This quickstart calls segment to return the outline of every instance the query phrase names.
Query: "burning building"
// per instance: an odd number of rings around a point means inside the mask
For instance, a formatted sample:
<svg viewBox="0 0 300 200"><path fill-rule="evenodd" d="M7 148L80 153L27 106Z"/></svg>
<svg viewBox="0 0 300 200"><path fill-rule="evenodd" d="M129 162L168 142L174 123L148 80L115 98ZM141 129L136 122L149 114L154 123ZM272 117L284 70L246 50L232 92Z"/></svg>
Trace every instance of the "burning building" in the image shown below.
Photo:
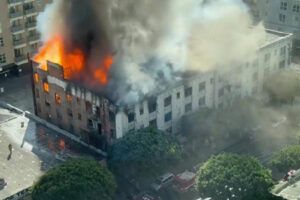
<svg viewBox="0 0 300 200"><path fill-rule="evenodd" d="M60 37L54 37L50 40L46 44L32 60L35 109L36 115L65 129L81 138L85 141L105 150L105 146L129 132L150 126L155 126L160 129L174 133L179 133L181 129L180 124L182 116L203 109L204 107L219 108L230 104L237 98L242 98L255 95L262 91L264 81L266 76L279 70L288 67L290 63L290 54L292 35L285 33L267 30L265 41L251 58L243 63L224 71L214 69L203 72L199 72L184 78L164 90L158 90L148 93L139 102L128 104L119 104L100 88L106 86L109 81L109 71L114 61L113 54L109 54L101 58L95 71L86 71L85 66L89 64L81 48L66 52ZM83 73L90 81L88 87L83 80L78 81ZM102 86L96 89L93 84Z"/></svg>

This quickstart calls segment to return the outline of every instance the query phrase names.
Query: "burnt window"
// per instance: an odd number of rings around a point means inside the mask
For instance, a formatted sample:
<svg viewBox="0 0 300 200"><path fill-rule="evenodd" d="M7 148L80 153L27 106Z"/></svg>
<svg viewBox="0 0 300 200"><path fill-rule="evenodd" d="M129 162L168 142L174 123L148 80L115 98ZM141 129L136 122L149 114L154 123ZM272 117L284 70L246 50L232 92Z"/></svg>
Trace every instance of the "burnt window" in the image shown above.
<svg viewBox="0 0 300 200"><path fill-rule="evenodd" d="M80 98L78 96L76 99L78 104L80 104Z"/></svg>
<svg viewBox="0 0 300 200"><path fill-rule="evenodd" d="M81 114L79 112L78 114L78 120L81 120L82 118Z"/></svg>
<svg viewBox="0 0 300 200"><path fill-rule="evenodd" d="M185 91L185 97L188 97L192 95L192 87L188 87L190 88L186 88Z"/></svg>
<svg viewBox="0 0 300 200"><path fill-rule="evenodd" d="M218 96L221 97L224 95L224 88L220 88L222 89L219 89Z"/></svg>
<svg viewBox="0 0 300 200"><path fill-rule="evenodd" d="M128 115L128 119L129 123L134 121L135 119L135 114L132 112L131 111Z"/></svg>
<svg viewBox="0 0 300 200"><path fill-rule="evenodd" d="M35 83L38 83L39 79L39 75L36 73L34 73L34 79Z"/></svg>
<svg viewBox="0 0 300 200"><path fill-rule="evenodd" d="M199 84L199 90L200 92L204 90L205 90L206 86L206 84L207 83L203 82Z"/></svg>
<svg viewBox="0 0 300 200"><path fill-rule="evenodd" d="M169 97L165 98L164 103L165 108L166 107L170 105L171 105L172 98L170 97L172 96L167 96Z"/></svg>
<svg viewBox="0 0 300 200"><path fill-rule="evenodd" d="M188 104L186 104L185 107L185 113L187 113L191 111L192 109L192 104L190 103Z"/></svg>
<svg viewBox="0 0 300 200"><path fill-rule="evenodd" d="M43 83L44 91L48 93L49 93L49 84L46 82Z"/></svg>
<svg viewBox="0 0 300 200"><path fill-rule="evenodd" d="M157 103L156 102L156 98L151 98L153 99L149 99L148 104L149 113L151 113L155 111L156 111Z"/></svg>
<svg viewBox="0 0 300 200"><path fill-rule="evenodd" d="M164 118L165 122L167 122L171 120L172 118L172 112L168 112L170 113L165 114Z"/></svg>
<svg viewBox="0 0 300 200"><path fill-rule="evenodd" d="M180 97L180 92L177 92L177 99L181 98Z"/></svg>
<svg viewBox="0 0 300 200"><path fill-rule="evenodd" d="M198 101L200 107L205 105L205 97L203 97L199 99L199 103Z"/></svg>
<svg viewBox="0 0 300 200"><path fill-rule="evenodd" d="M67 96L67 99L70 103L72 100L72 96L69 94L65 95Z"/></svg>
<svg viewBox="0 0 300 200"><path fill-rule="evenodd" d="M153 127L157 127L157 121L158 120L154 119L149 122L149 126Z"/></svg>
<svg viewBox="0 0 300 200"><path fill-rule="evenodd" d="M62 101L60 96L57 94L55 94L55 99L57 104L61 104Z"/></svg>

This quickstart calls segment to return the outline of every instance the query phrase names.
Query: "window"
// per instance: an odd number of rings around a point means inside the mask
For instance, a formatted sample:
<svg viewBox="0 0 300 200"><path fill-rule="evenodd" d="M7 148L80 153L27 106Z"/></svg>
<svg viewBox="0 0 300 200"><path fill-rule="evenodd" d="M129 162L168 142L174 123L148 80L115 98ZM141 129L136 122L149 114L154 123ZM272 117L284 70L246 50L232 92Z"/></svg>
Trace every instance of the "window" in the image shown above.
<svg viewBox="0 0 300 200"><path fill-rule="evenodd" d="M110 111L109 112L109 116L110 122L114 123L115 121L115 116L114 112ZM98 113L97 112L97 114L98 114Z"/></svg>
<svg viewBox="0 0 300 200"><path fill-rule="evenodd" d="M186 88L185 91L185 97L188 97L192 95L192 87L188 87L190 88Z"/></svg>
<svg viewBox="0 0 300 200"><path fill-rule="evenodd" d="M206 86L206 84L207 83L203 82L199 84L199 90L200 92L204 90L205 90Z"/></svg>
<svg viewBox="0 0 300 200"><path fill-rule="evenodd" d="M157 121L158 120L154 119L150 121L149 124L151 127L157 127Z"/></svg>
<svg viewBox="0 0 300 200"><path fill-rule="evenodd" d="M300 6L298 5L294 5L293 8L293 12L299 12L300 10Z"/></svg>
<svg viewBox="0 0 300 200"><path fill-rule="evenodd" d="M46 97L45 101L45 105L48 107L50 107L50 103L48 99Z"/></svg>
<svg viewBox="0 0 300 200"><path fill-rule="evenodd" d="M36 88L36 97L39 98L40 97L39 92L38 88L37 90Z"/></svg>
<svg viewBox="0 0 300 200"><path fill-rule="evenodd" d="M253 67L257 67L258 65L258 59L257 59L253 61L252 65Z"/></svg>
<svg viewBox="0 0 300 200"><path fill-rule="evenodd" d="M2 37L0 37L0 46L4 46L4 42Z"/></svg>
<svg viewBox="0 0 300 200"><path fill-rule="evenodd" d="M214 82L214 78L211 78L210 81L211 84L215 83Z"/></svg>
<svg viewBox="0 0 300 200"><path fill-rule="evenodd" d="M2 64L6 63L6 58L5 54L0 54L0 64Z"/></svg>
<svg viewBox="0 0 300 200"><path fill-rule="evenodd" d="M269 62L270 60L270 53L266 54L265 53L264 62Z"/></svg>
<svg viewBox="0 0 300 200"><path fill-rule="evenodd" d="M82 118L81 114L79 112L78 114L78 120L81 120Z"/></svg>
<svg viewBox="0 0 300 200"><path fill-rule="evenodd" d="M279 62L279 68L281 69L285 67L285 60L283 60Z"/></svg>
<svg viewBox="0 0 300 200"><path fill-rule="evenodd" d="M70 103L72 100L72 96L69 94L67 94L67 99Z"/></svg>
<svg viewBox="0 0 300 200"><path fill-rule="evenodd" d="M285 22L286 17L287 16L283 14L279 14L279 21L281 22Z"/></svg>
<svg viewBox="0 0 300 200"><path fill-rule="evenodd" d="M142 115L144 114L144 110L143 105L141 105L139 111L141 116Z"/></svg>
<svg viewBox="0 0 300 200"><path fill-rule="evenodd" d="M170 113L165 114L164 120L166 121L164 122L167 122L171 120L172 118L172 112L168 112Z"/></svg>
<svg viewBox="0 0 300 200"><path fill-rule="evenodd" d="M185 105L185 113L190 112L192 109L192 104L190 102L189 104Z"/></svg>
<svg viewBox="0 0 300 200"><path fill-rule="evenodd" d="M253 75L253 81L257 81L258 79L258 72L255 72Z"/></svg>
<svg viewBox="0 0 300 200"><path fill-rule="evenodd" d="M205 105L205 97L203 97L199 99L199 103L198 101L200 107Z"/></svg>
<svg viewBox="0 0 300 200"><path fill-rule="evenodd" d="M181 98L180 97L180 92L177 92L177 99Z"/></svg>
<svg viewBox="0 0 300 200"><path fill-rule="evenodd" d="M135 114L132 112L131 111L128 115L128 121L129 123L134 121L135 119Z"/></svg>
<svg viewBox="0 0 300 200"><path fill-rule="evenodd" d="M156 111L156 105L157 107L156 98L151 98L150 100L149 98L148 105L149 113L151 113L155 111Z"/></svg>
<svg viewBox="0 0 300 200"><path fill-rule="evenodd" d="M224 88L221 88L219 91L218 96L221 97L224 95Z"/></svg>
<svg viewBox="0 0 300 200"><path fill-rule="evenodd" d="M69 108L68 107L67 112L68 116L72 118L73 116L72 110Z"/></svg>
<svg viewBox="0 0 300 200"><path fill-rule="evenodd" d="M39 77L37 73L34 73L34 80L37 84L39 80Z"/></svg>
<svg viewBox="0 0 300 200"><path fill-rule="evenodd" d="M281 47L280 50L280 55L285 55L286 53L286 47L284 46L285 47Z"/></svg>
<svg viewBox="0 0 300 200"><path fill-rule="evenodd" d="M56 111L57 117L60 121L62 119L62 115L60 111L58 110Z"/></svg>
<svg viewBox="0 0 300 200"><path fill-rule="evenodd" d="M41 107L39 103L37 103L37 112L41 112Z"/></svg>
<svg viewBox="0 0 300 200"><path fill-rule="evenodd" d="M170 97L172 96L167 96L169 97L165 98L164 103L165 108L166 107L170 105L171 105L172 98Z"/></svg>
<svg viewBox="0 0 300 200"><path fill-rule="evenodd" d="M76 99L78 104L80 104L80 98L78 96Z"/></svg>
<svg viewBox="0 0 300 200"><path fill-rule="evenodd" d="M60 96L57 94L55 94L55 97L56 103L61 104L62 101Z"/></svg>
<svg viewBox="0 0 300 200"><path fill-rule="evenodd" d="M44 91L49 93L49 84L46 82L43 83L44 89Z"/></svg>
<svg viewBox="0 0 300 200"><path fill-rule="evenodd" d="M280 9L283 10L287 10L287 2L281 2Z"/></svg>

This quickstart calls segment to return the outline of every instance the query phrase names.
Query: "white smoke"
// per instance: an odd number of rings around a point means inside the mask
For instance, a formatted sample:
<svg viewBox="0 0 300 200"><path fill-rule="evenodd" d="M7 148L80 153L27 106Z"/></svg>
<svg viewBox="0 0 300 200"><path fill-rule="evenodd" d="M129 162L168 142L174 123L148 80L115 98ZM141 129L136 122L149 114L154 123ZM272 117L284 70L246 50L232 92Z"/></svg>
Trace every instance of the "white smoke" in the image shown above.
<svg viewBox="0 0 300 200"><path fill-rule="evenodd" d="M113 99L125 102L138 100L140 96L148 93L159 88L164 88L167 84L181 78L173 75L190 70L196 70L200 71L213 69L217 66L224 67L232 62L241 62L253 55L266 36L262 25L250 28L252 24L247 8L241 0L154 0L112 0L108 1L100 0L87 2L83 1L73 0L73 4L88 4L89 10L82 10L82 15L86 15L86 12L95 13L100 20L89 19L95 23L99 21L101 30L98 37L107 36L112 49L116 50L115 61L111 75L111 81L109 85L109 91L114 90ZM60 0L54 0L53 4L47 7L44 13L40 14L38 18L39 29L42 34L43 41L47 40L54 34L63 34L70 28L64 19L64 11L70 3L64 3ZM80 20L81 13L75 13L71 19Z"/></svg>

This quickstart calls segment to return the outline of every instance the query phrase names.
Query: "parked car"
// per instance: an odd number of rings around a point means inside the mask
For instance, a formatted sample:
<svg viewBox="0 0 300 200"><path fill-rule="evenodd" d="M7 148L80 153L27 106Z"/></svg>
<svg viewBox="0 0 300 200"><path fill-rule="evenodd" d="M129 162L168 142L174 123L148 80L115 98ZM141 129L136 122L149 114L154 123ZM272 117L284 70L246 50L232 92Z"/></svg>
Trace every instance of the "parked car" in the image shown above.
<svg viewBox="0 0 300 200"><path fill-rule="evenodd" d="M133 200L158 200L158 198L155 198L154 195L150 194L150 192L143 191L145 192L142 192L139 194L135 196L134 196Z"/></svg>
<svg viewBox="0 0 300 200"><path fill-rule="evenodd" d="M174 177L175 177L173 173L167 173L163 175L156 179L156 180L151 186L154 191L158 191L164 187L168 186L174 181Z"/></svg>
<svg viewBox="0 0 300 200"><path fill-rule="evenodd" d="M173 187L175 190L176 191L180 193L184 193L190 191L196 183L195 178L196 180L196 174L192 172L188 171L184 171L184 172L179 174L175 176L175 181Z"/></svg>
<svg viewBox="0 0 300 200"><path fill-rule="evenodd" d="M283 181L287 181L292 177L295 175L296 171L296 170L293 169L291 170L287 173L285 175L283 178Z"/></svg>

